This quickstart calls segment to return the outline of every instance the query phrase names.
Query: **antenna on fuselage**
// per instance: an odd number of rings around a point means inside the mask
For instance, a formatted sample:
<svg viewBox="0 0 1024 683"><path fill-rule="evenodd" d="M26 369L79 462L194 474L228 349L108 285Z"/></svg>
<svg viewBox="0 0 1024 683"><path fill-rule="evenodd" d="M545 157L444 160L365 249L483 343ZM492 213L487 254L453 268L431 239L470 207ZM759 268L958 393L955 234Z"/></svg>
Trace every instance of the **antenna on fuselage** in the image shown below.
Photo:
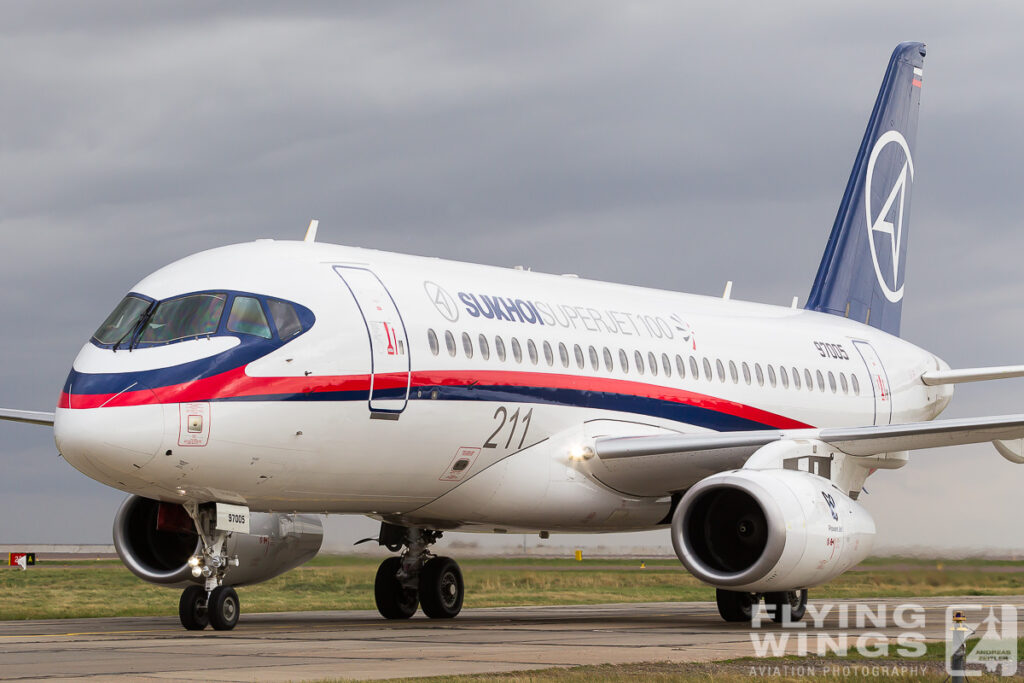
<svg viewBox="0 0 1024 683"><path fill-rule="evenodd" d="M733 281L729 280L726 284L722 297L725 300L730 300L731 296Z"/></svg>
<svg viewBox="0 0 1024 683"><path fill-rule="evenodd" d="M309 224L304 238L304 242L311 243L315 242L318 228L319 221L316 219L312 219Z"/></svg>

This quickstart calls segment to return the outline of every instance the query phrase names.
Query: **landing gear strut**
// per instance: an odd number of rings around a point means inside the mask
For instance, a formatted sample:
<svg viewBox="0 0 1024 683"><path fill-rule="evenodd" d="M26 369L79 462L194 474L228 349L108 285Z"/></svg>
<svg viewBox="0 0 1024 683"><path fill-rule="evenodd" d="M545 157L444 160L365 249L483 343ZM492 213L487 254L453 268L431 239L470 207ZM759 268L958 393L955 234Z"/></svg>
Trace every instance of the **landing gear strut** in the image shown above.
<svg viewBox="0 0 1024 683"><path fill-rule="evenodd" d="M387 558L379 567L375 581L375 602L381 615L388 619L406 619L412 616L419 605L427 617L434 618L454 618L461 610L464 597L464 583L458 564L451 558L434 556L427 548L442 536L442 532L423 529L405 528L383 522L378 542L392 550L406 548L401 556Z"/></svg>
<svg viewBox="0 0 1024 683"><path fill-rule="evenodd" d="M770 617L777 623L788 623L800 621L805 614L808 594L807 589L779 592L771 592L764 594L732 591L716 589L716 601L720 615L725 621L735 623L750 622L763 596Z"/></svg>
<svg viewBox="0 0 1024 683"><path fill-rule="evenodd" d="M182 624L187 630L203 630L209 624L216 630L232 630L237 623L240 613L240 603L236 590L222 584L229 568L240 564L237 557L228 557L225 548L229 533L215 529L215 513L212 506L200 506L195 503L186 503L183 507L193 520L202 543L202 550L187 561L195 578L204 580L203 585L191 585L184 590L179 601L179 617Z"/></svg>

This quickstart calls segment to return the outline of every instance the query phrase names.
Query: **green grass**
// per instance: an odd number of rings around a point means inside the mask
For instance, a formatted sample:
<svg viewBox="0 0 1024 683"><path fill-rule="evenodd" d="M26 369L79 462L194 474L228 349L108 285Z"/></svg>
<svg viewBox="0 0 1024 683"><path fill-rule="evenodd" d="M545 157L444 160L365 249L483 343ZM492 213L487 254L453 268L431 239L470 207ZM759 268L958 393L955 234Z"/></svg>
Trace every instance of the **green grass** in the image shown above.
<svg viewBox="0 0 1024 683"><path fill-rule="evenodd" d="M571 559L529 558L475 558L460 561L466 582L466 608L478 607L714 600L714 589L698 582L672 560L647 561L647 569L616 569L625 566L639 566L640 560L619 559L575 561ZM115 616L176 615L178 590L151 585L133 576L116 559L84 562L43 562L26 572L12 570L0 573L0 620ZM264 583L239 589L244 610L249 613L278 611L374 609L373 581L380 558L344 556L321 556L301 568ZM980 563L950 564L938 571L933 560L909 571L875 570L848 573L812 592L813 599L971 595L1024 595L1024 572L984 572ZM570 567L576 571L554 571Z"/></svg>

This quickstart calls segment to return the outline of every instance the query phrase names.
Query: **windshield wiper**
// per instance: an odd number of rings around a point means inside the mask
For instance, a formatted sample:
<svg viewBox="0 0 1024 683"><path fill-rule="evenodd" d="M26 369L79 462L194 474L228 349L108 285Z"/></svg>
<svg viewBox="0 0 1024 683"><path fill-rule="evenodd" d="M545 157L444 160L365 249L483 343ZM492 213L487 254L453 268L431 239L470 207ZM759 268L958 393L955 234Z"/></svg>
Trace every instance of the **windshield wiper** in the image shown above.
<svg viewBox="0 0 1024 683"><path fill-rule="evenodd" d="M132 325L128 330L114 345L112 349L115 354L120 345L135 329L136 325ZM129 347L129 351L131 350Z"/></svg>
<svg viewBox="0 0 1024 683"><path fill-rule="evenodd" d="M158 305L158 302L153 301L142 315L139 320L133 328L133 330L139 333L138 338L133 338L129 344L129 353L134 348L136 344L141 338L141 333L144 329Z"/></svg>
<svg viewBox="0 0 1024 683"><path fill-rule="evenodd" d="M122 343L130 336L141 329L141 326L145 324L148 320L155 307L156 302L152 302L149 306L129 328L123 336L114 344L113 349L115 353ZM129 353L133 350L135 343L134 339L129 344L128 349Z"/></svg>

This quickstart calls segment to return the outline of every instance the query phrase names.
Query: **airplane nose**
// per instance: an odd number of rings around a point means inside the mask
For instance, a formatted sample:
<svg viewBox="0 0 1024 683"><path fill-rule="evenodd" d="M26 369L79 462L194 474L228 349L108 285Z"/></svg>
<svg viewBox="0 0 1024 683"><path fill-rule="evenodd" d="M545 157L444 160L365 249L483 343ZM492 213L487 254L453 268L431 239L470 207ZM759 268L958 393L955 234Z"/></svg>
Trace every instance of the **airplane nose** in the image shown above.
<svg viewBox="0 0 1024 683"><path fill-rule="evenodd" d="M114 487L123 489L143 481L143 470L159 451L164 439L164 406L156 402L156 395L148 388L139 389L137 384L133 391L133 401L142 405L124 405L89 408L58 408L55 415L54 434L58 450L70 464L88 476Z"/></svg>

